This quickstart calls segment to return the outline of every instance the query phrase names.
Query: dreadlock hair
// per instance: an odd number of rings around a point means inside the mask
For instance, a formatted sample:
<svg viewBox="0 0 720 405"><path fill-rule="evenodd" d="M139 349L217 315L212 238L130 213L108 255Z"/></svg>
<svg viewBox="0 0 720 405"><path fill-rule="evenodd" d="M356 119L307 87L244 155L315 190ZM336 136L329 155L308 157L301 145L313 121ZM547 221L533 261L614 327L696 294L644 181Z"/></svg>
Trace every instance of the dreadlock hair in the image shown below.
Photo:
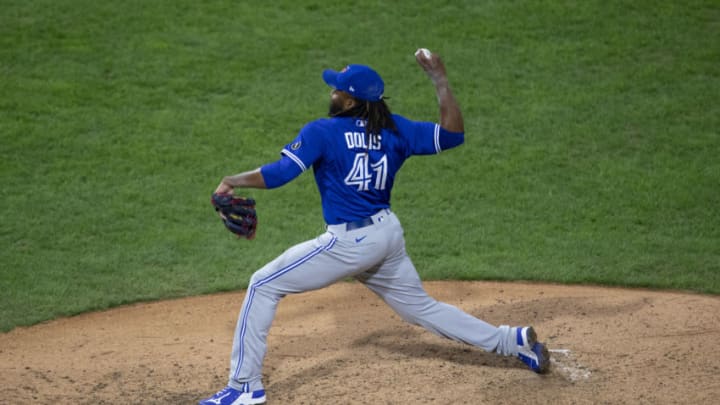
<svg viewBox="0 0 720 405"><path fill-rule="evenodd" d="M397 132L397 128L392 117L391 112L384 99L375 102L362 100L355 98L356 106L340 114L340 116L352 117L362 119L366 121L366 133L368 137L374 136L380 133L383 129L387 129L393 132Z"/></svg>

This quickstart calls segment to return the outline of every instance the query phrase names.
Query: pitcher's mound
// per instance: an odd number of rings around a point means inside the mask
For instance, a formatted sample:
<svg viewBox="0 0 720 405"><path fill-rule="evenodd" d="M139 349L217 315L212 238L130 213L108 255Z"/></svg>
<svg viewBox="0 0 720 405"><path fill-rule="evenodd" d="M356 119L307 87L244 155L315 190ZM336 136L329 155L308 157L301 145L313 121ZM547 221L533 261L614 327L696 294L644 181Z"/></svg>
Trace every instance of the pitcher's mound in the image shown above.
<svg viewBox="0 0 720 405"><path fill-rule="evenodd" d="M668 292L534 284L480 282L426 282L428 294L493 324L532 325L551 350L552 368L548 375L533 374L518 359L502 357L438 337L403 321L359 283L339 283L326 289L287 297L280 304L270 335L264 373L268 404L402 404L653 403L713 403L720 395L720 297ZM0 393L9 403L84 404L192 404L225 386L235 322L245 291L136 305L54 321L0 335Z"/></svg>

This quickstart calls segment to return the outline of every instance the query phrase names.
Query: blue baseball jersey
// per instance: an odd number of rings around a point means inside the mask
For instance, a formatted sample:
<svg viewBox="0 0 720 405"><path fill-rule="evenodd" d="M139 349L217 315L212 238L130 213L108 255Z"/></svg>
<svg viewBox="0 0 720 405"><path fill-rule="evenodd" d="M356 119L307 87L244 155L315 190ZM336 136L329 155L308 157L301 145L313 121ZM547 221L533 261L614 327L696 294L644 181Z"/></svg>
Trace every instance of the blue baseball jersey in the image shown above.
<svg viewBox="0 0 720 405"><path fill-rule="evenodd" d="M281 153L292 160L303 172L312 167L321 199L324 219L330 225L358 220L372 215L381 209L390 207L391 193L396 174L406 159L414 155L438 154L442 147L453 147L463 142L463 134L447 133L436 123L412 121L394 113L393 118L398 131L394 132L385 129L378 135L368 140L365 133L365 121L349 117L341 117L318 119L305 125L294 140L283 148ZM441 142L441 135L456 135L453 142Z"/></svg>

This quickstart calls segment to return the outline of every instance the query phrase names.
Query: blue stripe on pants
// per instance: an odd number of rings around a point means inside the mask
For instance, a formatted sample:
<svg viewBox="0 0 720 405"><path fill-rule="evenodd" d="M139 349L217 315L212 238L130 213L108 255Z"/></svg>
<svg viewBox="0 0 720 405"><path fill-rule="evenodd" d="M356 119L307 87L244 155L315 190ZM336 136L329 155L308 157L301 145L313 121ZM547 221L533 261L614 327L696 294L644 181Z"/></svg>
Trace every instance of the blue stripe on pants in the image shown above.
<svg viewBox="0 0 720 405"><path fill-rule="evenodd" d="M305 263L320 253L331 249L336 242L337 238L333 236L327 245L318 247L313 250L304 256L286 266L281 268L274 273L252 284L247 293L249 297L241 316L241 324L239 340L239 361L233 373L233 379L237 379L243 363L244 357L244 344L245 334L247 330L247 319L252 306L254 296L257 288L272 281L298 267Z"/></svg>

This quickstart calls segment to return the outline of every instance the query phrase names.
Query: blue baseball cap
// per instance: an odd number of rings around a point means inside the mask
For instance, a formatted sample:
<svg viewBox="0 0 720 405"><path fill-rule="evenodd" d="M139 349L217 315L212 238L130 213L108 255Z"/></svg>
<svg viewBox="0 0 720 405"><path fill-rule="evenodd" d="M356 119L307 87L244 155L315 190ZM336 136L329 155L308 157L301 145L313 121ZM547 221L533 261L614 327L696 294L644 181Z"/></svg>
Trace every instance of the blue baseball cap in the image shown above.
<svg viewBox="0 0 720 405"><path fill-rule="evenodd" d="M368 66L355 64L352 64L339 71L327 69L323 71L323 79L329 86L339 90L344 91L359 99L367 101L378 101L382 99L384 90L384 82L378 73Z"/></svg>

